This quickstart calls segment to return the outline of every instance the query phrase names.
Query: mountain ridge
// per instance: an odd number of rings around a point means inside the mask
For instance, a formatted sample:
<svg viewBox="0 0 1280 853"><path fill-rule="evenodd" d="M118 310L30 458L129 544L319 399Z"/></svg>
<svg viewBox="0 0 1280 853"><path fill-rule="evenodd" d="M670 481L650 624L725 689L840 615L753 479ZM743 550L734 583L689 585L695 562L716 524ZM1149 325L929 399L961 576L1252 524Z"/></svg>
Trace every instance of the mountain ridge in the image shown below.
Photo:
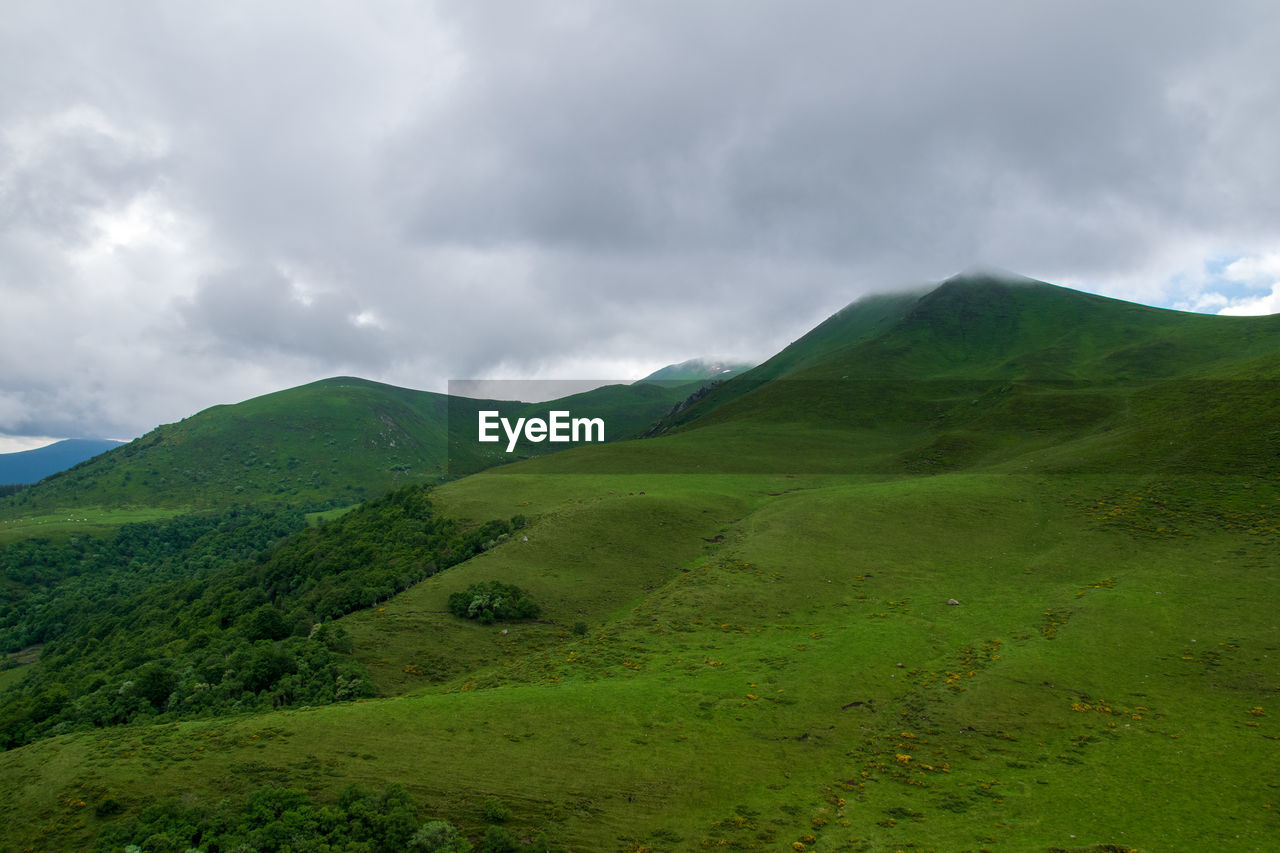
<svg viewBox="0 0 1280 853"><path fill-rule="evenodd" d="M116 440L102 439L73 438L60 440L39 448L0 454L0 484L33 484L49 476L114 448L124 443Z"/></svg>

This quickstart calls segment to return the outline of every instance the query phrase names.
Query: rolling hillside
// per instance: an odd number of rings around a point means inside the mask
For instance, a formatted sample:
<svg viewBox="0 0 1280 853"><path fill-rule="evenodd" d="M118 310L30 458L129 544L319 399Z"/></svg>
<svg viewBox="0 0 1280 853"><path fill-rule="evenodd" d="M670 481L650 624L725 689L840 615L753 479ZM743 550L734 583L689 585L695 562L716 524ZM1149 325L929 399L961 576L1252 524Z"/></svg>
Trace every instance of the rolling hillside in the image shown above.
<svg viewBox="0 0 1280 853"><path fill-rule="evenodd" d="M926 292L856 302L760 367L698 396L665 419L659 437L584 447L488 469L434 489L431 515L471 532L502 518L520 527L472 558L331 622L313 624L293 591L326 582L272 555L319 554L337 532L301 533L250 561L273 578L267 601L235 600L246 619L271 606L291 613L293 635L220 657L215 635L197 645L209 673L241 687L253 655L302 654L321 624L351 641L339 651L376 696L204 717L186 712L210 689L194 672L173 674L181 689L130 725L77 728L85 699L70 695L40 723L57 734L0 754L0 847L81 848L217 849L218 837L277 851L320 809L354 809L351 783L373 791L400 784L409 823L448 820L479 850L738 851L1268 851L1280 831L1280 771L1267 759L1280 739L1280 633L1276 632L1280 473L1275 420L1280 318L1214 318L1153 309L1004 277L962 276ZM403 572L407 498L392 497L354 516L361 536L388 542L353 561L380 578ZM540 618L485 625L449 613L450 596L491 579L518 586L541 605ZM191 649L178 643L128 663L176 669ZM122 669L105 672L95 690L108 697L128 694ZM16 696L31 662L0 673Z"/></svg>

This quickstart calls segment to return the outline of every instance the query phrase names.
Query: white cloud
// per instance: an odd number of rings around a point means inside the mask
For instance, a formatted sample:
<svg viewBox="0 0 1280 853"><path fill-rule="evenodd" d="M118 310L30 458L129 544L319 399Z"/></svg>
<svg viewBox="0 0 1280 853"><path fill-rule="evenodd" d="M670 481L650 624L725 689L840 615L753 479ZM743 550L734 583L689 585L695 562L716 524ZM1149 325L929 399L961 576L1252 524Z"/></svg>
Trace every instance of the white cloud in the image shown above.
<svg viewBox="0 0 1280 853"><path fill-rule="evenodd" d="M1193 301L1177 303L1174 307L1180 310L1204 313L1216 312L1230 305L1231 301L1228 297L1215 291L1209 291L1199 294Z"/></svg>
<svg viewBox="0 0 1280 853"><path fill-rule="evenodd" d="M0 434L0 453L13 453L36 449L52 444L61 439L42 436L9 436Z"/></svg>
<svg viewBox="0 0 1280 853"><path fill-rule="evenodd" d="M1280 281L1280 253L1274 252L1265 254L1243 257L1227 265L1224 269L1222 275L1226 279L1255 285L1260 283Z"/></svg>
<svg viewBox="0 0 1280 853"><path fill-rule="evenodd" d="M1170 305L1179 310L1228 315L1262 315L1280 312L1280 253L1262 250L1248 253L1234 252L1226 256L1234 259L1227 261L1222 255L1188 269L1180 270L1169 279L1175 283L1169 290L1179 296Z"/></svg>
<svg viewBox="0 0 1280 853"><path fill-rule="evenodd" d="M1264 315L1280 313L1280 282L1271 285L1269 292L1259 296L1232 300L1226 306L1219 309L1217 313L1223 315L1246 316L1251 315Z"/></svg>

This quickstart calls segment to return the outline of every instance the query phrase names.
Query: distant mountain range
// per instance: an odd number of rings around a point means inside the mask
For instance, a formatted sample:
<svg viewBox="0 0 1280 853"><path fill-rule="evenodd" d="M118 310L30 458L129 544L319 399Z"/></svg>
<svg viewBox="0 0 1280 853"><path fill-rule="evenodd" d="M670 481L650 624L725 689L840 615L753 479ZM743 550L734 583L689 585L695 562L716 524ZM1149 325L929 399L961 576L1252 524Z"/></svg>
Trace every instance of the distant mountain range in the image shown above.
<svg viewBox="0 0 1280 853"><path fill-rule="evenodd" d="M0 484L31 484L121 445L119 441L99 439L67 439L31 450L0 454Z"/></svg>

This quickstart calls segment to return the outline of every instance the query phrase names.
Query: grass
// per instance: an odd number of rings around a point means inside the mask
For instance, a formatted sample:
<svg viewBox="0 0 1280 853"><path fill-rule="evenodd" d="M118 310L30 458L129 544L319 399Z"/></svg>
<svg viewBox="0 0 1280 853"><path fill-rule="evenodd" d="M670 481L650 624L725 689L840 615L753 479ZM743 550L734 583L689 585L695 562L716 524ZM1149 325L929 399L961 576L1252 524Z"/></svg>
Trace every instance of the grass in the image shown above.
<svg viewBox="0 0 1280 853"><path fill-rule="evenodd" d="M1105 842L1145 849L1261 849L1274 832L1276 771L1255 758L1274 746L1280 638L1268 565L1277 536L1219 528L1217 511L1247 492L1260 503L1280 500L1276 483L1188 481L1167 486L1138 479L974 474L896 480L824 475L792 480L734 475L533 476L516 472L470 478L440 490L445 505L465 514L501 515L518 506L535 519L527 535L419 585L385 606L344 619L387 698L334 707L58 738L1 756L6 814L22 815L11 836L55 847L91 833L96 819L68 803L112 796L135 804L179 788L189 797L224 797L273 780L331 794L348 782L403 782L425 807L478 834L484 798L496 795L513 808L518 829L544 829L561 850L696 849L704 843L733 849L892 850L1067 849ZM489 576L518 583L543 603L546 623L476 626L441 614L448 592ZM1154 491L1179 492L1202 511L1178 514L1184 531L1155 533L1114 510ZM577 620L590 626L582 638L567 629Z"/></svg>
<svg viewBox="0 0 1280 853"><path fill-rule="evenodd" d="M0 520L0 544L21 539L37 536L58 540L81 535L108 535L121 525L127 523L163 520L181 514L184 510L180 508L140 507L95 507L63 508Z"/></svg>
<svg viewBox="0 0 1280 853"><path fill-rule="evenodd" d="M304 515L309 525L316 525L341 517L357 507L360 504L351 504L346 506L323 511L312 512Z"/></svg>
<svg viewBox="0 0 1280 853"><path fill-rule="evenodd" d="M9 669L0 669L0 690L4 690L18 683L24 676L26 671L24 666L20 665Z"/></svg>

